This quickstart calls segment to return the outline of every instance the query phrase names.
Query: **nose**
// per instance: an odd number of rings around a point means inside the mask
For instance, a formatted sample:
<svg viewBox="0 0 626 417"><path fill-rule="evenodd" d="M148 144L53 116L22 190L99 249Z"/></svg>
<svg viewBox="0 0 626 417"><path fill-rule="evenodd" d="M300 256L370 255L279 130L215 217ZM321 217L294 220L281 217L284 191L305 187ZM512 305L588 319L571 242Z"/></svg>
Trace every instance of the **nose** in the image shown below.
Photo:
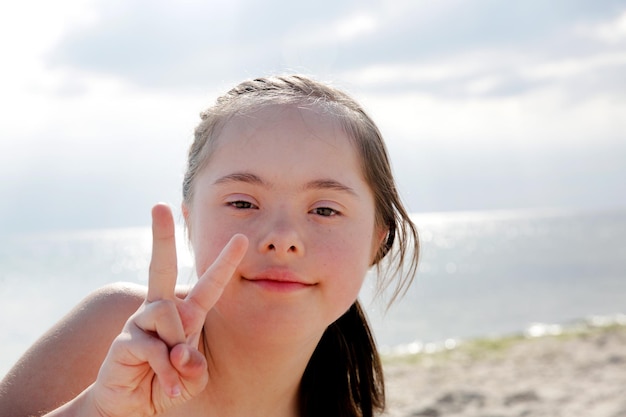
<svg viewBox="0 0 626 417"><path fill-rule="evenodd" d="M267 219L266 226L262 237L259 243L259 249L261 253L269 254L273 254L277 256L298 255L300 256L304 254L304 246L300 232L297 228L295 222L283 213L279 213L272 219Z"/></svg>

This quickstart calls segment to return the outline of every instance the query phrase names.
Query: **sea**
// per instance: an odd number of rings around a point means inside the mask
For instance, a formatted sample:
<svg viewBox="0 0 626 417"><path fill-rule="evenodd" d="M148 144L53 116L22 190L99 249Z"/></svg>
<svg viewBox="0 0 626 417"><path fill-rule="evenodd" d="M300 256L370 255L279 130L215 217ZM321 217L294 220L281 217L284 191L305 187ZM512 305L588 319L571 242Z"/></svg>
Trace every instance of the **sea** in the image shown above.
<svg viewBox="0 0 626 417"><path fill-rule="evenodd" d="M582 211L552 209L545 210L422 213L413 215L420 231L421 257L419 268L412 285L403 298L389 306L384 296L375 297L375 273L367 277L361 296L382 353L402 354L453 346L459 341L481 337L498 337L515 334L540 335L582 322L626 324L626 208L608 210ZM0 377L4 375L31 344L92 290L109 283L123 281L146 284L151 244L150 228L131 228L0 235ZM178 241L179 265L179 284L194 283L193 261L183 238Z"/></svg>

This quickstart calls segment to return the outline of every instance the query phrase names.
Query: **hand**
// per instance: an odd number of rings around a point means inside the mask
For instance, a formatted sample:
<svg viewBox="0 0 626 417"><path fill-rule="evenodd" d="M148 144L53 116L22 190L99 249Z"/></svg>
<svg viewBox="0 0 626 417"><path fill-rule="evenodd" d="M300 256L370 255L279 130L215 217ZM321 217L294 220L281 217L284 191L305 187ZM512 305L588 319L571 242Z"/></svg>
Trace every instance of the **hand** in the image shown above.
<svg viewBox="0 0 626 417"><path fill-rule="evenodd" d="M207 313L213 308L246 252L249 243L244 235L234 235L215 261L183 300L175 296L175 288L177 273L177 263L172 212L167 205L157 205L152 209L153 225L153 246L147 297L140 309L129 319L120 335L115 339L102 366L95 384L91 388L91 397L100 414L110 417L125 416L149 416L157 414L197 396L206 386L208 379L206 359L198 350L199 341Z"/></svg>

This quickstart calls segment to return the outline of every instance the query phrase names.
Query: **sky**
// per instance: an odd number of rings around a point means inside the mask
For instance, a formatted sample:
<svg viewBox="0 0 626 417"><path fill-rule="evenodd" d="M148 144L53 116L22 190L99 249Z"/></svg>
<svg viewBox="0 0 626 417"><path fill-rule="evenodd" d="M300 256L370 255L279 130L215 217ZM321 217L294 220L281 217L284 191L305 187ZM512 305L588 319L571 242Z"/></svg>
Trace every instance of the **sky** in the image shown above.
<svg viewBox="0 0 626 417"><path fill-rule="evenodd" d="M402 196L411 212L535 209L549 208L598 209L626 207L626 1L540 0L511 1L483 0L380 0L296 2L283 0L217 0L213 1L109 0L25 0L0 4L0 112L0 232L11 232L149 225L151 205L163 200L178 208L186 154L198 116L220 94L245 78L280 73L302 72L346 90L365 106L385 136Z"/></svg>

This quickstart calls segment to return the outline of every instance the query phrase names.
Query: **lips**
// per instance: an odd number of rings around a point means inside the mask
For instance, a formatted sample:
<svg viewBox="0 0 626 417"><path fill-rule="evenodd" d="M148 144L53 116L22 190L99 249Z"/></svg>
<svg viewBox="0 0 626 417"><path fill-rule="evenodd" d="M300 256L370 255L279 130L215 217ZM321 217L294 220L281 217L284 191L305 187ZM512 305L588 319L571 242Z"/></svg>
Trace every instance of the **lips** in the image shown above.
<svg viewBox="0 0 626 417"><path fill-rule="evenodd" d="M283 292L291 292L306 289L315 286L315 284L308 282L291 271L287 269L279 268L270 268L249 277L244 277L244 280L263 289L270 291Z"/></svg>

